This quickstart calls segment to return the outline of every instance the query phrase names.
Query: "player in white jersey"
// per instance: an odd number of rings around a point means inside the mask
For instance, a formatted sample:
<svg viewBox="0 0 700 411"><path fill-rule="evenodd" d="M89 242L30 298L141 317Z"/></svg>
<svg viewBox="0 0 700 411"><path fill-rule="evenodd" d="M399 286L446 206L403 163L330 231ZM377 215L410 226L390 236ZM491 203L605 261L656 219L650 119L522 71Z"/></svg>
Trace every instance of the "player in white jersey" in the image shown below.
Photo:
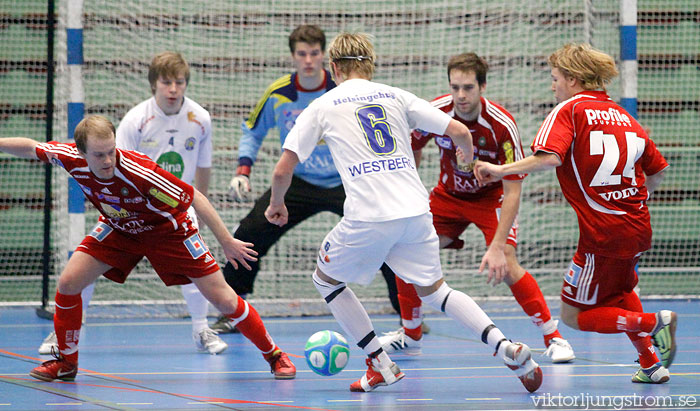
<svg viewBox="0 0 700 411"><path fill-rule="evenodd" d="M211 122L209 112L184 95L190 78L190 71L188 63L180 53L166 51L155 56L150 64L148 76L153 96L135 106L124 116L116 132L116 143L118 148L142 152L155 161L162 168L189 184L193 184L202 194L207 195L210 179L212 152ZM228 346L207 324L208 302L193 283L180 286L192 321L192 335L198 351L216 354L223 352ZM51 333L39 348L39 353L47 355L56 344L55 334ZM94 283L82 291L83 311L85 313L94 291ZM193 209L189 209L193 221L197 226L197 220Z"/></svg>
<svg viewBox="0 0 700 411"><path fill-rule="evenodd" d="M330 69L338 86L312 102L300 116L284 143L284 151L274 170L270 204L265 214L270 222L281 226L287 223L288 213L284 203L284 195L291 182L294 166L306 160L317 144L327 144L342 179L346 194L343 219L323 240L312 279L337 321L367 355L368 371L349 387L351 391L365 392L400 380L405 375L383 350L365 310L346 282L369 284L384 260L405 282L414 284L418 294L425 303L443 312L480 336L516 373L529 392L536 390L541 384L542 374L526 345L509 342L476 303L467 295L451 288L444 282L440 264L439 243L429 210L428 195L417 173L411 147L410 130L416 128L449 136L466 153L472 153L471 136L467 127L407 91L370 81L376 59L373 47L367 34L342 33L333 40L329 49Z"/></svg>

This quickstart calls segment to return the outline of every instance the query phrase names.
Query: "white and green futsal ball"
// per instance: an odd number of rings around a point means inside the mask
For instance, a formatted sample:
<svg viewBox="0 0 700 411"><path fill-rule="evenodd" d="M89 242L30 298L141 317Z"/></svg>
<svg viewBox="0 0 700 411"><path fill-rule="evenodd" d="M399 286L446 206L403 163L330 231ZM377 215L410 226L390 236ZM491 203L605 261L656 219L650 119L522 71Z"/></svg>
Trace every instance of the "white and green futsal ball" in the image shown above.
<svg viewBox="0 0 700 411"><path fill-rule="evenodd" d="M316 373L320 375L327 376L335 375L344 369L348 363L349 355L349 346L344 336L337 332L329 330L325 330L314 333L308 340L305 346L305 355L308 366Z"/></svg>

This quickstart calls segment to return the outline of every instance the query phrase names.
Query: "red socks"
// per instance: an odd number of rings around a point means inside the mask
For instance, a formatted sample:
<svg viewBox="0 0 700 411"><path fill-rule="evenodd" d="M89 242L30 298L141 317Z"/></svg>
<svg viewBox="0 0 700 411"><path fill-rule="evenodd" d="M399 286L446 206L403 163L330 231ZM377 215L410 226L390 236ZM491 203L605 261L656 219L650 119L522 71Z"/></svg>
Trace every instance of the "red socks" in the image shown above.
<svg viewBox="0 0 700 411"><path fill-rule="evenodd" d="M237 310L232 314L225 314L225 316L234 321L236 328L247 338L264 354L270 354L274 352L277 347L267 331L257 311L249 304L238 295Z"/></svg>
<svg viewBox="0 0 700 411"><path fill-rule="evenodd" d="M652 346L651 338L650 336L640 337L638 332L626 332L626 334L638 351L640 366L644 368L648 368L655 364L659 360ZM640 299L635 292L625 293L622 301L619 305L620 307L633 312L642 313L643 309Z"/></svg>
<svg viewBox="0 0 700 411"><path fill-rule="evenodd" d="M639 332L644 332L648 333L652 331L656 323L656 317L654 313L634 312L615 307L599 307L593 309L581 312L578 316L578 323L580 330L602 333Z"/></svg>
<svg viewBox="0 0 700 411"><path fill-rule="evenodd" d="M618 303L618 307L600 307L581 312L578 317L578 323L580 330L602 333L616 333L625 332L638 352L641 367L647 368L658 362L658 358L652 346L651 339L648 335L640 337L639 332L650 333L656 325L656 314L642 312L642 305L635 292L625 293L622 301Z"/></svg>
<svg viewBox="0 0 700 411"><path fill-rule="evenodd" d="M60 353L65 360L73 364L78 364L78 344L82 320L82 301L81 294L73 295L64 295L56 291L55 302L54 327L57 338Z"/></svg>
<svg viewBox="0 0 700 411"><path fill-rule="evenodd" d="M419 340L422 336L422 329L421 325L422 321L422 316L421 312L422 302L413 285L405 282L400 277L396 276L396 282L400 307L402 322L404 325L404 333L415 340ZM416 325L416 327L407 328L412 325Z"/></svg>
<svg viewBox="0 0 700 411"><path fill-rule="evenodd" d="M552 323L546 325L551 319L551 314L541 291L535 279L529 272L525 272L522 278L514 284L510 286L511 291L516 300L521 306L523 310L531 319L534 324L543 330L545 346L549 346L551 338L563 338L554 324Z"/></svg>

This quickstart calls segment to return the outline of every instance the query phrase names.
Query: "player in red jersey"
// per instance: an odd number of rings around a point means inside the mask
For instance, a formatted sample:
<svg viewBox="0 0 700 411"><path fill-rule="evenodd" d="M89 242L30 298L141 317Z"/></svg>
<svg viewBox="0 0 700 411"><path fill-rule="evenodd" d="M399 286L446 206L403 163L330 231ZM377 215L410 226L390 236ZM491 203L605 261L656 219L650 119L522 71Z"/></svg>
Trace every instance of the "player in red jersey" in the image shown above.
<svg viewBox="0 0 700 411"><path fill-rule="evenodd" d="M23 158L36 159L61 166L78 182L85 196L101 214L97 226L85 238L72 255L58 280L55 304L54 326L58 341L59 352L54 354L56 359L45 362L31 371L30 375L41 380L73 380L77 374L78 348L82 315L81 291L102 275L116 282L123 283L134 266L144 257L148 258L162 281L167 285L194 283L211 303L235 322L243 334L260 349L277 379L294 379L296 372L294 365L269 336L258 314L252 306L242 299L226 284L222 273L186 211L192 205L198 216L210 229L222 246L227 259L235 265L249 266L248 261L256 261L253 245L233 238L209 201L197 190L161 168L146 156L134 151L116 149L114 125L103 116L90 116L80 122L75 128L75 143L69 144L55 142L41 143L22 137L0 139L0 151Z"/></svg>
<svg viewBox="0 0 700 411"><path fill-rule="evenodd" d="M430 194L430 203L433 222L439 236L441 248L461 249L465 243L458 238L470 224L475 224L484 235L488 248L481 262L480 272L488 266L487 281L495 285L503 281L509 286L516 300L543 334L547 355L556 363L569 362L575 358L573 349L558 331L557 321L553 320L543 295L534 277L519 264L516 257L517 235L517 217L524 174L512 175L487 185L479 186L471 165L460 164L456 156L456 147L449 137L430 134L416 130L411 137L416 163L420 161L422 150L429 141L434 140L440 149L440 177L437 185ZM469 127L473 140L475 160L497 164L511 163L524 157L520 137L514 117L504 108L481 96L486 87L487 63L474 53L464 53L452 57L448 62L447 71L451 93L434 99L432 104ZM400 350L410 355L419 353L422 340L420 324L420 301L412 287L407 285L397 276L403 328L381 337L384 349L389 352Z"/></svg>
<svg viewBox="0 0 700 411"><path fill-rule="evenodd" d="M626 333L639 353L640 368L631 380L640 383L662 383L670 380L668 368L672 363L676 349L675 336L677 315L665 309L657 313L644 313L640 300L633 289L638 282L636 266L641 254L650 248L652 232L647 200L662 180L667 163L645 131L631 115L608 97L604 87L618 72L612 57L585 44L566 44L549 57L553 90L558 104L546 118L532 145L533 155L517 162L501 165L477 163L475 171L480 184L488 184L512 174L527 173L555 168L563 194L577 213L580 233L578 247L562 286L562 320L573 329L602 333ZM651 344L660 349L660 362Z"/></svg>

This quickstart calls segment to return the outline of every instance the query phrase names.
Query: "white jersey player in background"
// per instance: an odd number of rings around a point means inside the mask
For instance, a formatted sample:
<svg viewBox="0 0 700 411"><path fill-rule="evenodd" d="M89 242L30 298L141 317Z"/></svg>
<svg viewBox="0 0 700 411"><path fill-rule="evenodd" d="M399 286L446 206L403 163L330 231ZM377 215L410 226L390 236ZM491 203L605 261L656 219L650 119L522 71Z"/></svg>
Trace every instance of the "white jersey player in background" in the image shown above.
<svg viewBox="0 0 700 411"><path fill-rule="evenodd" d="M116 132L116 144L118 148L139 151L151 158L162 168L189 184L193 184L202 194L207 195L210 180L212 160L212 135L210 114L196 102L186 97L185 93L190 77L189 65L181 54L167 51L155 56L150 64L148 76L153 96L132 108L120 122ZM214 354L222 353L228 346L207 324L208 302L195 285L191 283L180 287L192 320L193 338L198 351ZM51 333L39 348L39 354L50 354L52 345L56 344L55 334ZM87 309L94 290L94 283L82 291L83 313ZM190 208L189 213L195 225L198 225L194 210Z"/></svg>
<svg viewBox="0 0 700 411"><path fill-rule="evenodd" d="M283 198L290 184L294 168L300 161L306 160L317 144L327 144L342 179L346 194L343 218L325 238L320 249L313 280L337 321L367 355L368 372L350 386L351 391L370 391L378 386L393 384L405 375L383 350L367 312L345 282L369 284L384 261L406 282L414 285L423 302L445 313L476 334L497 353L518 376L529 392L535 391L541 385L542 373L526 345L510 342L471 298L460 291L451 289L444 281L440 263L439 242L429 211L428 194L417 173L411 147L410 130L416 128L438 134L446 134L466 153L472 153L471 136L467 127L413 94L400 89L369 81L372 77L376 58L368 35L343 33L333 40L328 51L331 71L338 86L312 102L298 118L283 146L284 151L274 170L270 204L265 214L270 222L281 226L287 223L288 215Z"/></svg>

